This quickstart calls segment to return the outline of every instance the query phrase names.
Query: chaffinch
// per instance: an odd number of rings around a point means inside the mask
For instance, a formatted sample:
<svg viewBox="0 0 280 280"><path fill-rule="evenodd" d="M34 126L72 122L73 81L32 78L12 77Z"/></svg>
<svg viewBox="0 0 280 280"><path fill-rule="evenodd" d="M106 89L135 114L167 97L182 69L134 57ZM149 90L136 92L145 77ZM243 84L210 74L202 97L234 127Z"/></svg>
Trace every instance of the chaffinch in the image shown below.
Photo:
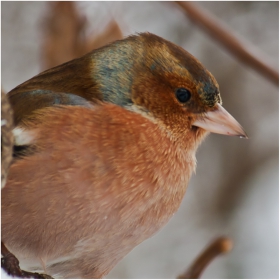
<svg viewBox="0 0 280 280"><path fill-rule="evenodd" d="M127 254L136 246L151 236L164 226L178 209L186 190L190 177L196 166L195 152L201 142L209 132L247 137L239 123L221 106L221 98L218 85L215 79L196 58L183 49L164 39L149 33L141 33L116 42L96 50L84 56L43 72L12 90L8 95L14 111L16 127L14 131L17 148L5 187L2 192L2 241L19 258L21 266L29 270L45 272L55 277L70 278L102 278Z"/></svg>

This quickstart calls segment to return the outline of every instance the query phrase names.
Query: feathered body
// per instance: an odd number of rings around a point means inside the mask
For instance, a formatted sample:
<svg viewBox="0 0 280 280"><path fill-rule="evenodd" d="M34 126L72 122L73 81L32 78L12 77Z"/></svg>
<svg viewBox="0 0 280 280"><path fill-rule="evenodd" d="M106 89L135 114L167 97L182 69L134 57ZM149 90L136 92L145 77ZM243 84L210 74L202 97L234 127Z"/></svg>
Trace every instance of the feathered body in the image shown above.
<svg viewBox="0 0 280 280"><path fill-rule="evenodd" d="M2 215L2 238L24 265L24 258L32 259L32 271L43 262L47 267L47 271L50 275L77 278L101 277L109 272L114 265L134 247L153 234L166 223L177 210L185 193L189 178L195 167L195 157L194 152L187 152L162 129L142 116L113 105L107 104L101 106L97 105L91 110L83 108L49 108L42 111L47 120L38 126L32 121L34 137L36 137L36 153L15 162L10 174L8 184L3 193L2 207L4 213L8 210L9 215ZM17 227L10 220L18 216ZM24 205L20 216L17 211ZM191 143L187 143L192 151ZM54 114L60 109L59 115ZM65 144L70 142L74 145Z"/></svg>
<svg viewBox="0 0 280 280"><path fill-rule="evenodd" d="M16 140L18 145L25 145L24 154L16 157L10 171L6 186L2 192L2 241L19 258L21 266L30 270L43 271L55 277L72 278L99 278L104 276L133 248L162 228L178 209L186 190L188 182L196 164L195 153L198 146L206 135L205 123L218 122L215 118L223 115L221 123L228 122L224 134L245 135L241 128L220 105L221 101L217 83L213 77L197 60L184 50L163 39L152 34L145 33L122 40L97 50L83 57L46 71L17 87L8 94L15 112L15 121L21 136ZM200 120L208 116L209 121Z"/></svg>

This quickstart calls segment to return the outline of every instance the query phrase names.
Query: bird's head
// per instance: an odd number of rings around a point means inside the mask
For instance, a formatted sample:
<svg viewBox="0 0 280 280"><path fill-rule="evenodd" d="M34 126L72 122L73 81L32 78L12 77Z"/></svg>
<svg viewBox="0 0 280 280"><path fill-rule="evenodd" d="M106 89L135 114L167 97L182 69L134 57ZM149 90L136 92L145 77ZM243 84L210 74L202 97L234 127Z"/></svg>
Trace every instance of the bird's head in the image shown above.
<svg viewBox="0 0 280 280"><path fill-rule="evenodd" d="M208 132L247 137L241 126L221 105L221 98L218 85L215 79L196 58L183 49L170 42L150 33L143 33L117 42L95 52L93 74L99 82L99 89L103 94L104 100L129 108L150 118L163 125L173 135L180 138L192 135L199 139ZM95 67L99 71L94 71Z"/></svg>

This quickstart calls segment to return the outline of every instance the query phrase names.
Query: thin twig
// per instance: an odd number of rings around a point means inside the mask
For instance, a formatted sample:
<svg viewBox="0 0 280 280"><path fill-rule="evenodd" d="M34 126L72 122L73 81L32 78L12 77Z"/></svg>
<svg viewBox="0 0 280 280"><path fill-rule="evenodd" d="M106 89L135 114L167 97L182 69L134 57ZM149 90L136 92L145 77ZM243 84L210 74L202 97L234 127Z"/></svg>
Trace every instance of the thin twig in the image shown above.
<svg viewBox="0 0 280 280"><path fill-rule="evenodd" d="M60 1L56 2L48 2L49 8L48 12L42 24L44 34L42 48L42 69L48 69L78 57L86 53L85 48L85 33L87 22L85 16L81 15L75 2L67 1Z"/></svg>
<svg viewBox="0 0 280 280"><path fill-rule="evenodd" d="M25 271L20 268L18 259L9 251L3 242L1 242L1 253L3 257L2 259L1 257L1 268L9 275L18 278L24 278L43 279L53 279L52 277L46 274L42 274Z"/></svg>
<svg viewBox="0 0 280 280"><path fill-rule="evenodd" d="M255 51L258 54L253 54L252 51L257 48L253 46L250 43L236 35L225 24L219 20L213 15L209 13L197 5L190 2L184 2L176 1L176 4L179 5L189 18L202 27L209 35L217 40L221 44L231 53L243 63L246 64L274 83L275 85L279 86L279 72L272 67L267 61L264 54L262 54L260 50Z"/></svg>
<svg viewBox="0 0 280 280"><path fill-rule="evenodd" d="M229 252L232 248L232 242L229 238L223 237L219 237L210 244L198 257L188 269L185 273L182 274L177 277L179 279L198 279L202 273L211 261L216 257L221 254L223 254Z"/></svg>
<svg viewBox="0 0 280 280"><path fill-rule="evenodd" d="M14 142L12 130L14 125L13 122L13 114L9 101L5 92L1 89L1 187L3 188L5 185L7 178L10 165L12 161L13 147L13 140Z"/></svg>

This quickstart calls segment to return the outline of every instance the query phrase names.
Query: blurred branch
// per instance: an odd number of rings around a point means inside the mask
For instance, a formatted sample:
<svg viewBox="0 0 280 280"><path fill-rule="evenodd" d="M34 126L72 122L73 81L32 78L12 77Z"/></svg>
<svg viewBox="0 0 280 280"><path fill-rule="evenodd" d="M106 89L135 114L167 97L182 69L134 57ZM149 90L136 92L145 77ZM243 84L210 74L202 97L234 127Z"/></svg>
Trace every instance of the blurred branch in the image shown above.
<svg viewBox="0 0 280 280"><path fill-rule="evenodd" d="M86 18L80 15L76 6L75 2L63 1L56 2L49 2L49 10L46 18L43 23L44 31L42 51L42 55L43 69L47 69L58 65L78 57L84 54Z"/></svg>
<svg viewBox="0 0 280 280"><path fill-rule="evenodd" d="M80 15L75 2L63 1L65 2L58 1L60 2L49 2L50 7L43 25L44 31L42 50L42 59L43 69L48 69L81 56L93 50L116 40L122 39L123 35L121 29L115 20L113 18L106 27L98 27L98 31L91 34L90 36L86 37L86 26L87 20L85 16Z"/></svg>
<svg viewBox="0 0 280 280"><path fill-rule="evenodd" d="M193 263L187 271L181 275L178 276L177 279L198 279L202 273L209 264L213 259L221 254L223 254L229 252L232 248L232 242L229 238L223 237L219 237L210 244L198 257Z"/></svg>
<svg viewBox="0 0 280 280"><path fill-rule="evenodd" d="M52 277L46 274L40 274L35 272L35 273L25 271L20 268L18 259L8 250L3 242L1 242L1 254L4 258L1 258L1 267L8 275L13 276L10 278L22 278L43 279L53 279Z"/></svg>
<svg viewBox="0 0 280 280"><path fill-rule="evenodd" d="M196 5L190 2L184 2L176 1L175 3L182 8L182 10L186 13L188 17L203 28L210 36L214 38L222 45L232 54L243 63L247 65L255 70L278 86L279 84L279 72L272 67L267 61L264 54L263 55L259 49L256 55L251 52L255 48L249 44L251 43L245 41L245 39L239 39L225 24L209 13Z"/></svg>

